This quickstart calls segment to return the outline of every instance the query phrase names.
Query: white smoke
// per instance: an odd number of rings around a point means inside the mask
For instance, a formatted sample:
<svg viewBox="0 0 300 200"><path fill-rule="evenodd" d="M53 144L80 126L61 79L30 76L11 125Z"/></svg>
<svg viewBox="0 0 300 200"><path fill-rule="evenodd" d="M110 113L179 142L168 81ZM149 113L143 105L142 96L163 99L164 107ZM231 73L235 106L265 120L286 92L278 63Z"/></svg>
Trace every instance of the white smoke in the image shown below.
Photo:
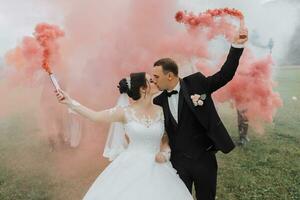
<svg viewBox="0 0 300 200"><path fill-rule="evenodd" d="M31 35L36 24L44 21L49 23L60 24L62 21L63 16L60 14L58 9L53 7L48 1L32 0L20 1L22 0L0 0L0 54L3 58L6 52L11 49L15 47L25 35Z"/></svg>

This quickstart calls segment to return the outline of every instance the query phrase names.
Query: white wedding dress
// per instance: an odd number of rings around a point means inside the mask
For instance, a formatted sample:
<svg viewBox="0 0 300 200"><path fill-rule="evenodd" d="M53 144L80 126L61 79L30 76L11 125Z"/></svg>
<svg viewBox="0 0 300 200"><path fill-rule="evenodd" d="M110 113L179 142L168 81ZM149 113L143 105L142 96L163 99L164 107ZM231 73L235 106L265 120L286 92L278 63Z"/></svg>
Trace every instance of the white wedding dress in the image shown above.
<svg viewBox="0 0 300 200"><path fill-rule="evenodd" d="M193 198L169 161L165 163L157 163L155 160L156 153L159 152L161 139L164 133L164 124L163 113L161 110L155 118L146 120L138 119L133 109L128 107L124 109L127 122L124 124L127 136L129 137L130 143L125 151L122 152L112 163L108 165L106 169L99 175L86 194L83 199L86 200L193 200Z"/></svg>

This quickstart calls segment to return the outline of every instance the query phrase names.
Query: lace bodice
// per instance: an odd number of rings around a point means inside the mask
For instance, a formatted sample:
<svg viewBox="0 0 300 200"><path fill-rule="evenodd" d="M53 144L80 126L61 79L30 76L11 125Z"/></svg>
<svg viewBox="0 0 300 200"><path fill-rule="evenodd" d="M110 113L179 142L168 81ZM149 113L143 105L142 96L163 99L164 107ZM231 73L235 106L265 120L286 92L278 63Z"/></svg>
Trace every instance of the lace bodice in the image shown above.
<svg viewBox="0 0 300 200"><path fill-rule="evenodd" d="M141 151L145 151L153 153L159 151L161 139L164 133L164 120L163 111L159 109L159 111L153 119L145 117L138 118L135 110L127 106L124 111L126 120L125 127L126 134L128 135L130 142L127 148L127 150Z"/></svg>

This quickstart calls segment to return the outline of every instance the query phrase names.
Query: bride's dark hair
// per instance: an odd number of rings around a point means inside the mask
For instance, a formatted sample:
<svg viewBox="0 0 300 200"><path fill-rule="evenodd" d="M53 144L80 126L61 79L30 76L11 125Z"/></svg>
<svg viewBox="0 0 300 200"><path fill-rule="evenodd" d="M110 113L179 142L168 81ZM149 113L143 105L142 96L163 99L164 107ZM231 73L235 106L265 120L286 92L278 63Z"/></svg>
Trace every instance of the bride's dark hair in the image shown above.
<svg viewBox="0 0 300 200"><path fill-rule="evenodd" d="M119 86L118 87L121 94L124 93L128 93L126 94L134 100L137 100L141 98L140 89L141 87L146 88L147 86L146 72L141 72L139 73L131 73L130 76L130 83L128 83L126 78L124 78L119 82ZM129 86L130 84L130 88Z"/></svg>

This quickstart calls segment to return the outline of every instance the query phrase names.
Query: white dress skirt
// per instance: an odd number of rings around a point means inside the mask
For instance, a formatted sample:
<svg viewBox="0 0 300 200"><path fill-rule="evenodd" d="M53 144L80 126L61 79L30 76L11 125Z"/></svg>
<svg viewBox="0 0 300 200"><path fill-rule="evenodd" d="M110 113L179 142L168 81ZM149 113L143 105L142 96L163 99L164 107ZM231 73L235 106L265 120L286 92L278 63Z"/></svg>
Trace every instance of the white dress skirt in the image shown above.
<svg viewBox="0 0 300 200"><path fill-rule="evenodd" d="M125 114L127 122L124 124L126 132L130 140L130 143L125 151L124 151L115 159L105 169L96 179L82 200L193 200L193 198L189 191L169 161L164 163L157 163L155 160L155 154L159 151L161 139L164 133L164 122L162 110L155 119L146 122L135 117L134 113L127 110Z"/></svg>

